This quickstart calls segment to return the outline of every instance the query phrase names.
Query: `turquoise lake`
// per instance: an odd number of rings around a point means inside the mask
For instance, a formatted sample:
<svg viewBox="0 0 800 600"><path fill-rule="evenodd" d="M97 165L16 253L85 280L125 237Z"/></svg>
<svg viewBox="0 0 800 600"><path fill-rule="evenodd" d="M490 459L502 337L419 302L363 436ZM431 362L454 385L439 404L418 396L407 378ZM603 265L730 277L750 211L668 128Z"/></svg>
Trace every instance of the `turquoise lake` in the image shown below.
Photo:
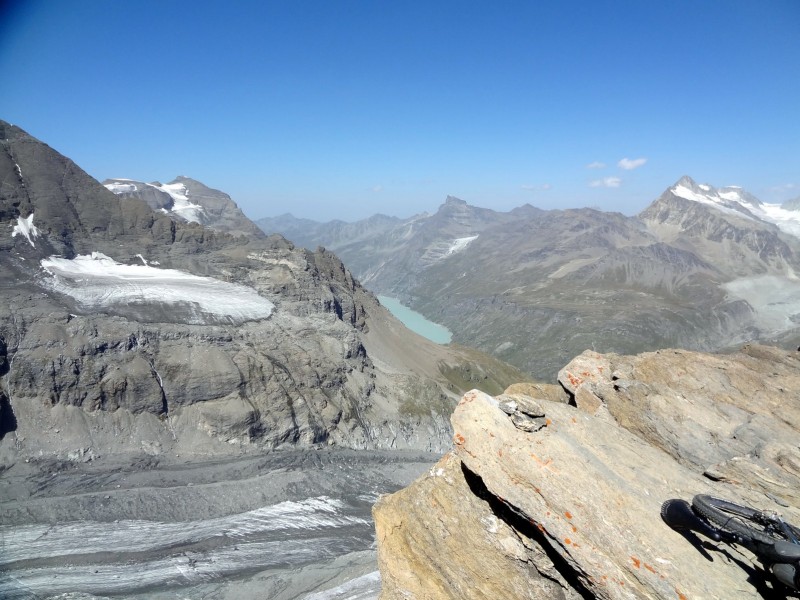
<svg viewBox="0 0 800 600"><path fill-rule="evenodd" d="M383 296L378 296L379 301L398 319L409 329L422 336L438 344L446 344L450 342L452 338L452 333L445 327L427 319L421 314L400 303L400 301L395 298Z"/></svg>

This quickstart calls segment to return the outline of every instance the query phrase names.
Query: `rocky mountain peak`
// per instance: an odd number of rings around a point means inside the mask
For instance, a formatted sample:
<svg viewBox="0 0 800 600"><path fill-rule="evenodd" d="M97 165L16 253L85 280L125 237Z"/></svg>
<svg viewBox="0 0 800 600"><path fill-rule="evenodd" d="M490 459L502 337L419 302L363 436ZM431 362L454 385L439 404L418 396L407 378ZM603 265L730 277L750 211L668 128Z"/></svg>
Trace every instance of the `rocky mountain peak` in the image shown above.
<svg viewBox="0 0 800 600"><path fill-rule="evenodd" d="M263 233L258 226L247 218L227 193L208 187L200 181L180 175L167 184L155 181L149 183L128 179L106 179L102 185L122 198L136 198L144 201L154 210L162 212L178 222L189 222L198 223L212 229L236 235L244 235L250 237L262 237Z"/></svg>

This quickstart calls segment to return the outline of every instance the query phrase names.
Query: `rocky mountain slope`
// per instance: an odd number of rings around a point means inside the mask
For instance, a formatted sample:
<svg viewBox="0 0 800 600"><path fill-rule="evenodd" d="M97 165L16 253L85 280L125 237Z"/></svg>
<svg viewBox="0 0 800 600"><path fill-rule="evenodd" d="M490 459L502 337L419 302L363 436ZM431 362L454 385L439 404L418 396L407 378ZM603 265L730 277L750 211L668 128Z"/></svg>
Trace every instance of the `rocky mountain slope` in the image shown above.
<svg viewBox="0 0 800 600"><path fill-rule="evenodd" d="M234 236L191 222L182 222L136 198L115 196L69 160L21 130L0 121L0 291L0 437L0 454L6 462L43 454L80 461L110 454L179 452L183 456L238 453L291 445L333 445L354 448L440 448L449 436L446 416L464 382L451 373L463 371L492 388L521 377L514 369L468 350L437 346L407 331L355 280L333 253L300 249L279 236ZM210 195L188 180L179 180L188 199Z"/></svg>
<svg viewBox="0 0 800 600"><path fill-rule="evenodd" d="M180 176L165 185L158 182L146 183L129 179L106 179L102 185L122 198L137 198L146 202L153 210L161 212L180 222L194 222L214 230L233 234L259 237L263 234L260 229L244 215L228 194L208 187L196 180L184 176Z"/></svg>
<svg viewBox="0 0 800 600"><path fill-rule="evenodd" d="M516 386L494 398L477 391L466 393L453 414L454 450L408 488L381 499L374 508L384 599L493 598L786 598L786 592L746 550L671 530L660 518L660 505L669 498L691 499L694 494L705 493L762 509L777 511L796 524L800 521L800 364L797 353L764 346L746 346L733 355L712 355L680 350L663 350L631 357L586 351L560 370L557 381L569 394L568 402L557 402L535 389Z"/></svg>
<svg viewBox="0 0 800 600"><path fill-rule="evenodd" d="M796 275L800 266L800 212L762 202L738 188L715 189L686 177L677 182L636 218L588 209L542 211L528 206L503 214L472 207L450 198L435 215L420 215L364 238L331 237L321 225L308 245L331 247L371 290L401 299L433 321L448 326L457 342L467 343L510 362L540 378L552 378L560 366L585 349L630 353L669 347L716 350L756 339L777 341L789 347L800 341L800 287Z"/></svg>

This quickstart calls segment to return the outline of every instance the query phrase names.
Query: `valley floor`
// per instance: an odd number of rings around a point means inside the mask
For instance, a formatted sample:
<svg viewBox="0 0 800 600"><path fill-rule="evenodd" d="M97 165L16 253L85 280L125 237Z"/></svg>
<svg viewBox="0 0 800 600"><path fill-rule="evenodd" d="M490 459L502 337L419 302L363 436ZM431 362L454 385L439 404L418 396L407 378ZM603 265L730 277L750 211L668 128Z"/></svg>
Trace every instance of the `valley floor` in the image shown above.
<svg viewBox="0 0 800 600"><path fill-rule="evenodd" d="M379 495L408 484L438 458L427 453L303 450L203 463L141 457L134 460L111 459L82 464L48 461L15 464L0 475L0 598L96 597L131 598L255 598L327 600L342 598L376 599L380 588L375 553L371 507Z"/></svg>

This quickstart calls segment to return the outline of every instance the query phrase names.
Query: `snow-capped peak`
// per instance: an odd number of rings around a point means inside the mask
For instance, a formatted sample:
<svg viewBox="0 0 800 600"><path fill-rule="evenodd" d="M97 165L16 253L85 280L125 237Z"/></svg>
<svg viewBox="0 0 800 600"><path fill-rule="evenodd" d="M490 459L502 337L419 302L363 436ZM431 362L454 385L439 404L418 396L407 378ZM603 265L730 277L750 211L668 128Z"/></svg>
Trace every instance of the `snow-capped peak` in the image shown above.
<svg viewBox="0 0 800 600"><path fill-rule="evenodd" d="M800 215L795 211L783 209L780 204L770 204L764 203L738 186L729 186L717 189L707 184L698 184L688 176L684 176L669 190L674 196L711 206L721 211L741 217L767 222L775 225L783 231L800 238Z"/></svg>
<svg viewBox="0 0 800 600"><path fill-rule="evenodd" d="M161 184L159 182L146 184L168 194L173 200L172 212L186 220L192 222L202 223L202 215L206 212L202 205L192 203L189 199L189 193L187 187L182 183Z"/></svg>

